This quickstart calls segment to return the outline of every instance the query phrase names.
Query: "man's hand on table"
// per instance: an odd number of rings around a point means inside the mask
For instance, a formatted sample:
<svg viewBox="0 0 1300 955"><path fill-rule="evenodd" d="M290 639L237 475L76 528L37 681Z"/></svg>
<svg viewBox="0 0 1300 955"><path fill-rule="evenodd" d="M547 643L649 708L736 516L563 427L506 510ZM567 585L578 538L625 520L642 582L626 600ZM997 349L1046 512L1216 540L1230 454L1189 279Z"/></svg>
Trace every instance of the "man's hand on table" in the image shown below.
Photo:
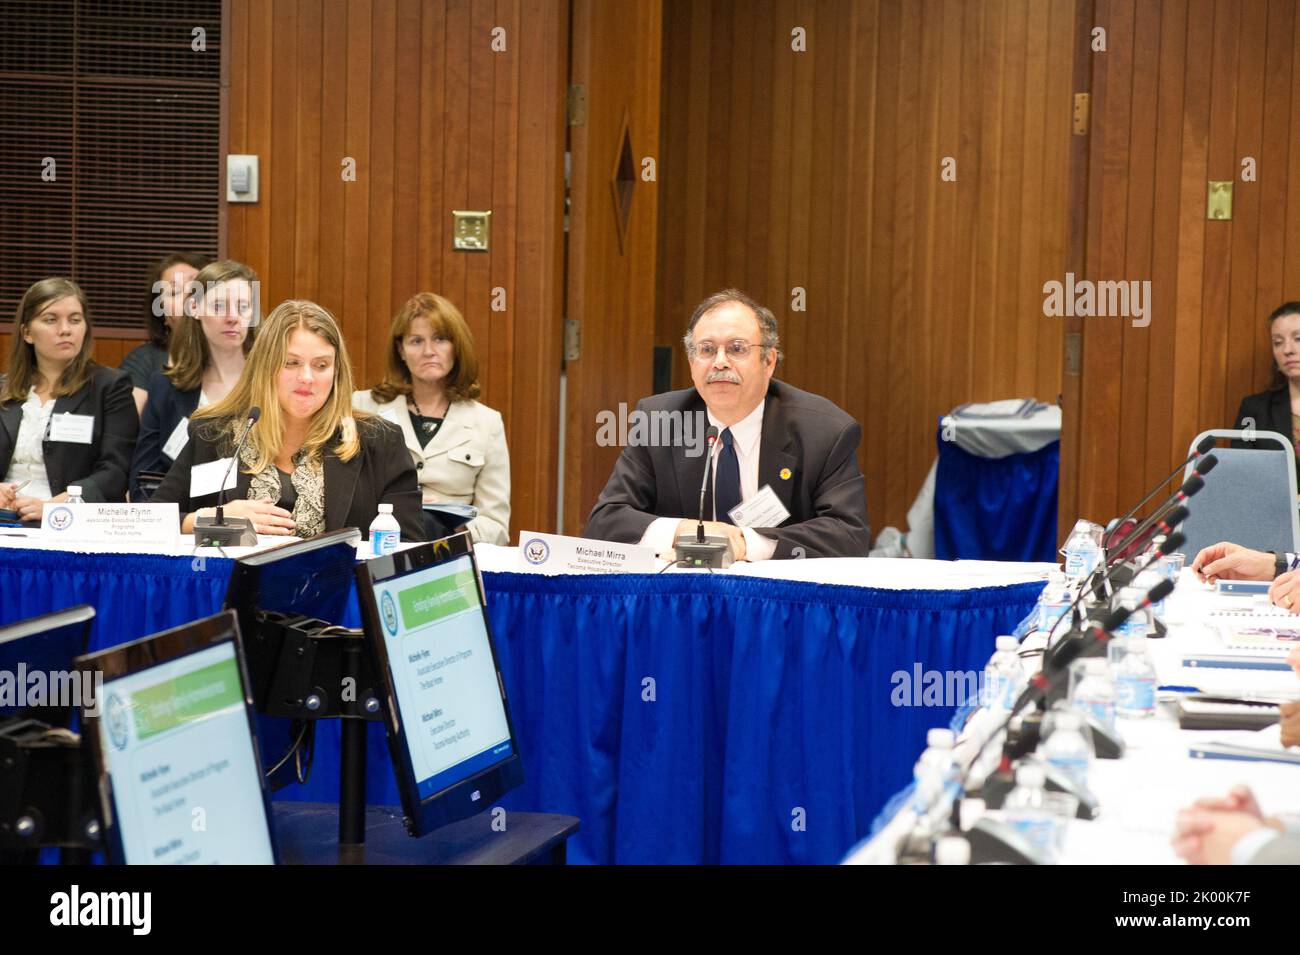
<svg viewBox="0 0 1300 955"><path fill-rule="evenodd" d="M1191 864L1228 864L1231 860L1232 849L1240 839L1252 832L1267 826L1282 831L1283 827L1279 820L1264 817L1252 792L1245 786L1235 786L1226 797L1205 797L1178 813L1172 844L1177 854Z"/></svg>
<svg viewBox="0 0 1300 955"><path fill-rule="evenodd" d="M1192 569L1202 582L1213 583L1218 580L1248 580L1265 581L1273 579L1275 567L1275 559L1272 553L1256 551L1228 542L1220 542L1202 549L1192 562Z"/></svg>

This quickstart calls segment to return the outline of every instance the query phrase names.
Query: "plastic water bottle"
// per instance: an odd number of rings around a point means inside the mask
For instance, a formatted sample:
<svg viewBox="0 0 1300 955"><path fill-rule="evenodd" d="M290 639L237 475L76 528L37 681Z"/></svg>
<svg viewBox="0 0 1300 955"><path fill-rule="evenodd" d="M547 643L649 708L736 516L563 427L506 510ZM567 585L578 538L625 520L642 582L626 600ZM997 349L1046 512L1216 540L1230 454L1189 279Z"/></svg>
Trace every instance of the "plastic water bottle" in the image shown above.
<svg viewBox="0 0 1300 955"><path fill-rule="evenodd" d="M1128 637L1126 651L1118 667L1116 679L1116 710L1119 715L1132 718L1146 718L1154 715L1156 707L1156 672L1149 653L1147 637L1142 635Z"/></svg>
<svg viewBox="0 0 1300 955"><path fill-rule="evenodd" d="M971 847L966 838L959 836L946 836L939 839L935 847L935 864L940 865L970 865Z"/></svg>
<svg viewBox="0 0 1300 955"><path fill-rule="evenodd" d="M959 772L952 753L956 737L950 729L936 728L927 732L927 747L914 768L916 787L913 799L913 807L918 817L924 821L940 820L946 817L952 802L956 797L959 789Z"/></svg>
<svg viewBox="0 0 1300 955"><path fill-rule="evenodd" d="M1121 588L1117 597L1117 605L1133 610L1115 632L1115 637L1126 640L1130 637L1139 635L1144 637L1148 634L1149 620L1149 609L1140 607L1145 598L1146 589L1135 584Z"/></svg>
<svg viewBox="0 0 1300 955"><path fill-rule="evenodd" d="M393 516L393 506L388 503L379 503L378 508L378 514L370 526L369 531L372 555L381 556L393 553L400 542L400 527L397 521Z"/></svg>
<svg viewBox="0 0 1300 955"><path fill-rule="evenodd" d="M1083 580L1092 573L1100 558L1100 543L1094 532L1095 525L1088 521L1080 520L1076 524L1062 550L1065 557L1064 572L1066 579L1075 582Z"/></svg>
<svg viewBox="0 0 1300 955"><path fill-rule="evenodd" d="M1133 583L1134 587L1145 600L1145 594L1166 578L1166 574L1154 568L1160 565L1154 564L1151 569L1145 570L1138 574ZM1159 620L1163 622L1165 613L1165 598L1151 605L1148 610L1137 612L1146 617L1150 627L1148 634L1154 627L1154 621ZM1131 616L1139 615L1136 613Z"/></svg>
<svg viewBox="0 0 1300 955"><path fill-rule="evenodd" d="M82 496L82 490L81 486L68 486L66 490L68 495L65 502L67 504L85 504L84 500Z"/></svg>
<svg viewBox="0 0 1300 955"><path fill-rule="evenodd" d="M1051 571L1048 576L1048 582L1039 599L1039 612L1038 629L1050 635L1069 608L1072 601L1066 577L1062 571Z"/></svg>
<svg viewBox="0 0 1300 955"><path fill-rule="evenodd" d="M1006 798L1004 805L1005 818L1009 825L1022 833L1030 843L1040 850L1045 857L1051 857L1055 846L1056 820L1046 803L1044 786L1045 775L1041 766L1026 763L1018 768L1015 775L1016 785Z"/></svg>
<svg viewBox="0 0 1300 955"><path fill-rule="evenodd" d="M1043 755L1047 762L1070 776L1082 788L1086 788L1088 775L1093 755L1091 746L1081 731L1082 721L1077 713L1066 710L1054 714L1054 729L1043 745Z"/></svg>
<svg viewBox="0 0 1300 955"><path fill-rule="evenodd" d="M1109 672L1109 666L1107 660L1100 658L1089 658L1084 661L1084 676L1075 687L1073 703L1078 709L1093 716L1099 723L1108 728L1114 729L1116 720L1116 709L1115 690Z"/></svg>
<svg viewBox="0 0 1300 955"><path fill-rule="evenodd" d="M1010 710L1025 683L1025 673L1019 657L1019 644L1014 636L998 636L996 640L996 651L990 659L984 670L984 686L981 698L982 705L1003 710Z"/></svg>

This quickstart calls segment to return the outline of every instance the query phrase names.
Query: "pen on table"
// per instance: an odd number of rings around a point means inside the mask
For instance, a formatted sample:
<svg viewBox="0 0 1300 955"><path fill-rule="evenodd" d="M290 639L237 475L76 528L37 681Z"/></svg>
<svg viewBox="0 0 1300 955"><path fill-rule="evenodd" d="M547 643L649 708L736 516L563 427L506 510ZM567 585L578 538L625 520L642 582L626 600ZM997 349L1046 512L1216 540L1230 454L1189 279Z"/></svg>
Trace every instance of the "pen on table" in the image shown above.
<svg viewBox="0 0 1300 955"><path fill-rule="evenodd" d="M24 489L29 483L30 485L32 479L27 479L12 487L12 492L16 495Z"/></svg>

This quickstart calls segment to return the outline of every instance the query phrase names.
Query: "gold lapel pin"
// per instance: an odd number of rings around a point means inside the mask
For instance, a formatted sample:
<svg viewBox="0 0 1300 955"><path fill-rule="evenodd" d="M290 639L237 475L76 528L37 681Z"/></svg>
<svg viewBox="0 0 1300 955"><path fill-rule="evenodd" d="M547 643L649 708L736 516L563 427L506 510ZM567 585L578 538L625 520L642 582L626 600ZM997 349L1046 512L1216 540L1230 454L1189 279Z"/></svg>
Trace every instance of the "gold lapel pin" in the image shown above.
<svg viewBox="0 0 1300 955"><path fill-rule="evenodd" d="M790 480L792 473L791 469L787 467L782 469L779 473L780 478L783 480Z"/></svg>

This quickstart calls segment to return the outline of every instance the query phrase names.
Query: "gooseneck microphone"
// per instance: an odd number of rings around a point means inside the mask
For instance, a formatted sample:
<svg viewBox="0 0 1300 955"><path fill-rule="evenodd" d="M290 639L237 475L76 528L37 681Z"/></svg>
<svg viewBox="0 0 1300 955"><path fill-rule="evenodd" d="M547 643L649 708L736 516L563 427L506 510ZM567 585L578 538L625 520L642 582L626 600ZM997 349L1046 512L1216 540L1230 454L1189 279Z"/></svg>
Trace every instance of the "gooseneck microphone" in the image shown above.
<svg viewBox="0 0 1300 955"><path fill-rule="evenodd" d="M704 525L705 521L704 506L706 490L713 465L714 452L719 435L719 430L717 426L711 424L706 435L706 463L699 493L699 520L697 528L697 542L701 544L705 543L705 534Z"/></svg>
<svg viewBox="0 0 1300 955"><path fill-rule="evenodd" d="M1150 567L1155 561L1176 551L1185 543L1185 536L1173 529L1187 517L1187 509L1181 506L1174 509L1160 525L1168 535L1157 549L1157 553L1133 574L1134 579L1140 573ZM1074 613L1085 596L1090 593L1095 593L1095 587L1100 586L1104 590L1105 586L1119 570L1119 564L1106 570L1097 585L1081 587L1080 591L1063 616L1074 624L1075 620ZM1051 632L1049 630L1044 654L1051 650ZM1066 635L1078 629L1073 625Z"/></svg>
<svg viewBox="0 0 1300 955"><path fill-rule="evenodd" d="M1117 563L1120 556L1132 545L1141 542L1143 536L1156 524L1170 513L1168 509L1177 505L1182 505L1204 487L1204 476L1209 474L1217 464L1217 457L1210 453L1197 463L1194 473L1148 517L1134 528L1114 549L1116 557L1109 559L1109 563ZM1170 524L1180 523L1181 519L1177 521L1165 521Z"/></svg>
<svg viewBox="0 0 1300 955"><path fill-rule="evenodd" d="M1124 515L1115 522L1103 537L1102 546L1103 550L1108 549L1111 538L1137 511L1154 497L1158 491L1189 464L1207 454L1214 448L1216 439L1212 436L1208 436L1200 442L1189 456L1164 478L1159 481L1147 494ZM1207 473L1208 469L1203 471L1198 466L1197 473Z"/></svg>
<svg viewBox="0 0 1300 955"><path fill-rule="evenodd" d="M707 568L722 568L731 563L731 548L727 538L714 535L706 535L704 505L706 491L712 469L714 453L720 432L717 426L710 425L706 435L707 457L700 490L698 523L695 536L682 535L675 540L674 547L678 561L690 567Z"/></svg>
<svg viewBox="0 0 1300 955"><path fill-rule="evenodd" d="M260 408L255 406L249 409L245 423L219 487L214 518L198 517L195 522L195 546L254 546L257 542L257 536L252 521L247 518L226 518L223 511L227 482L239 459L240 453L253 427L260 418Z"/></svg>

